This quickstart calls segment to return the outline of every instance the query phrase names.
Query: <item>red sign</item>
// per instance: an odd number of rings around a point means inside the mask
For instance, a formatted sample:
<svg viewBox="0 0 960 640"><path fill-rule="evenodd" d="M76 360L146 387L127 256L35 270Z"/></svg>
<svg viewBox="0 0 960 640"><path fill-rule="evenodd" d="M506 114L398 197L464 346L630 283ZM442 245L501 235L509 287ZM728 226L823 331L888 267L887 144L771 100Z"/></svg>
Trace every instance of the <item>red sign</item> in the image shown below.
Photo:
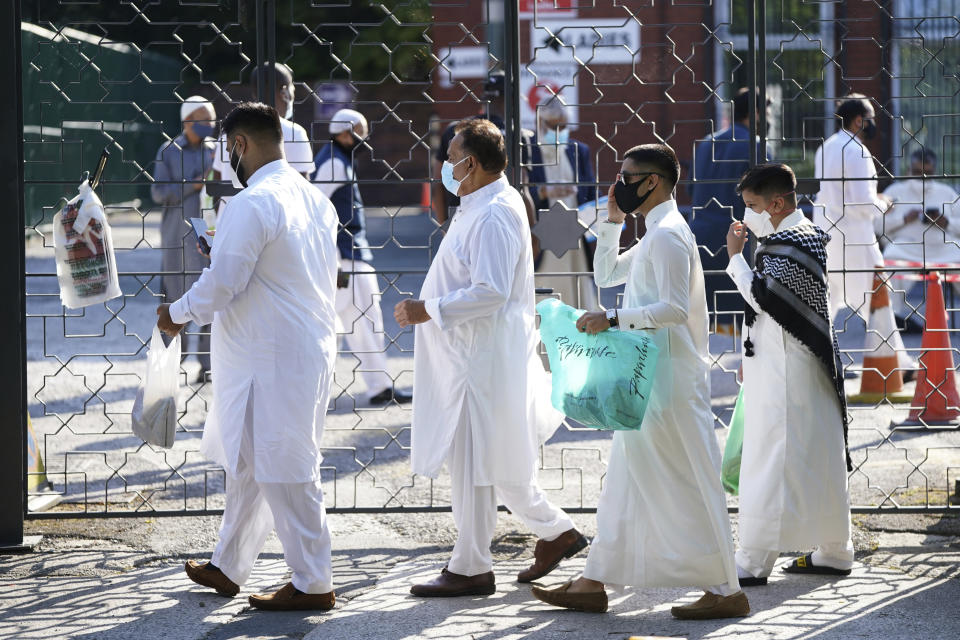
<svg viewBox="0 0 960 640"><path fill-rule="evenodd" d="M552 16L556 17L558 13L568 14L571 16L575 15L574 0L519 0L519 7L520 17L529 18L536 16Z"/></svg>

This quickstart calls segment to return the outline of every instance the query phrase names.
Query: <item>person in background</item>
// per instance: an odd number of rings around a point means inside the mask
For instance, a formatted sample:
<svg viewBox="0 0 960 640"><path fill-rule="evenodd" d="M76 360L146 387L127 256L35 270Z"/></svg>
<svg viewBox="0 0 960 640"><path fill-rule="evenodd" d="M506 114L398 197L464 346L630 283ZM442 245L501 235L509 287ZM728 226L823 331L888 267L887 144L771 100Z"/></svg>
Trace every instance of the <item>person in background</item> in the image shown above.
<svg viewBox="0 0 960 640"><path fill-rule="evenodd" d="M753 270L741 254L747 238L744 222L733 221L726 242L729 261L727 272L748 305L745 314L743 376L744 421L743 446L739 480L739 549L736 554L738 576L741 586L765 586L781 551L816 548L784 568L784 572L849 576L854 559L847 480L847 424L842 365L829 313L826 270L827 233L806 219L797 206L796 177L786 164L760 164L747 171L737 187L748 210L745 223L757 236L768 223L770 233L761 236Z"/></svg>
<svg viewBox="0 0 960 640"><path fill-rule="evenodd" d="M394 389L394 383L389 375L380 302L381 294L376 273L370 263L373 258L365 234L365 221L363 204L353 165L353 153L358 144L368 136L368 122L362 114L352 109L341 109L334 115L329 124L330 142L323 146L314 159L315 171L311 177L312 182L334 203L339 219L337 244L340 255L340 274L336 299L337 313L348 344L358 362L356 367L365 381L370 404L383 405L393 400L400 404L412 401L412 395Z"/></svg>
<svg viewBox="0 0 960 640"><path fill-rule="evenodd" d="M603 489L597 508L597 536L593 539L582 576L553 589L533 587L533 597L554 606L599 613L608 611L607 585L654 588L699 586L706 593L695 603L672 607L672 616L684 619L738 618L750 614L749 602L738 583L732 535L720 473L720 456L711 409L707 311L702 273L695 239L679 210L673 195L681 172L674 150L663 144L644 144L627 150L617 181L608 191L608 220L599 226L594 272L598 287L625 285L623 308L583 314L575 323L579 331L591 335L612 329L647 332L659 349L656 376L646 411L638 430L615 431ZM627 213L643 214L647 232L634 247L620 254L620 232Z"/></svg>
<svg viewBox="0 0 960 640"><path fill-rule="evenodd" d="M292 121L295 96L295 86L292 72L287 66L280 63L266 63L253 69L250 79L250 87L253 92L257 92L258 78L262 75L264 85L269 91L269 78L272 73L276 88L272 105L281 116L284 155L289 165L304 177L308 177L314 171L313 154L308 134L302 126ZM241 187L231 166L225 135L220 135L213 167L214 172L213 180L231 181L237 189ZM219 202L218 213L222 212L230 197L222 197Z"/></svg>
<svg viewBox="0 0 960 640"><path fill-rule="evenodd" d="M533 564L517 576L520 583L536 580L588 545L584 536L577 531L568 515L548 501L535 480L539 445L564 419L550 404L549 382L538 354L532 250L524 204L518 190L510 186L503 173L508 161L503 135L492 122L476 118L459 124L441 173L445 187L463 199L422 285L419 300L405 299L396 305L394 315L400 327L415 326L414 372L416 393L413 402L411 463L415 474L435 478L446 461L452 480L451 502L458 535L449 562L434 580L411 587L411 594L422 597L492 595L496 589L490 547L496 526L498 501L503 503L538 536Z"/></svg>
<svg viewBox="0 0 960 640"><path fill-rule="evenodd" d="M214 238L210 266L180 300L158 307L158 327L170 336L178 334L186 322L212 323L213 356L217 374L213 378L213 401L203 430L201 453L226 470L226 500L217 546L209 563L186 562L188 578L231 598L248 578L267 536L275 529L292 579L274 594L249 596L249 605L262 610L333 609L335 598L332 581L331 542L321 487L321 441L336 356L335 297L338 254L336 246L337 216L331 202L284 161L280 118L272 106L248 102L239 105L222 121L233 168L244 190L229 201Z"/></svg>
<svg viewBox="0 0 960 640"><path fill-rule="evenodd" d="M189 223L190 218L201 218L201 193L204 177L214 163L215 147L211 139L216 121L214 106L202 96L191 96L181 104L180 113L183 130L176 138L163 144L157 152L154 168L154 182L151 186L151 197L162 208L161 229L161 257L162 269L161 292L166 301L172 301L181 297L197 280L201 271L207 266L206 260L198 252L194 233ZM210 370L210 343L209 326L202 326L196 336L196 351L201 366L196 382L203 382Z"/></svg>
<svg viewBox="0 0 960 640"><path fill-rule="evenodd" d="M581 205L596 200L595 178L588 147L584 144L569 137L567 108L558 97L550 96L537 107L538 133L532 138L530 146L530 192L538 212L549 209L555 202L560 202L574 211ZM557 277L542 277L537 280L538 287L551 288L566 303L577 308L592 310L599 308L596 287L590 278ZM593 244L581 237L578 249L568 250L560 259L549 251L543 252L537 266L538 273L557 272L593 272L592 261Z"/></svg>
<svg viewBox="0 0 960 640"><path fill-rule="evenodd" d="M736 291L732 289L725 273L726 258L722 249L731 220L742 220L744 212L742 201L736 192L736 185L743 173L749 168L751 136L749 127L751 102L749 89L745 87L738 90L733 99L733 124L699 143L695 148L692 177L694 181L690 188L693 211L689 226L697 239L704 275L708 310L714 315L716 333L732 336L735 316L743 310L743 303ZM772 149L760 145L759 137L754 136L757 161L762 162L772 159ZM761 95L757 92L755 106L758 123L761 109L766 108Z"/></svg>
<svg viewBox="0 0 960 640"><path fill-rule="evenodd" d="M931 179L937 172L937 156L932 150L917 150L911 155L910 178L894 181L883 193L892 200L892 205L885 215L876 219L876 232L886 244L883 253L884 260L898 260L921 264L960 264L960 229L957 223L960 212L960 195L946 183ZM904 326L907 333L922 333L924 323L907 306L904 292L895 290L891 302L899 326ZM960 283L953 282L954 289L960 293Z"/></svg>
<svg viewBox="0 0 960 640"><path fill-rule="evenodd" d="M875 232L875 220L886 213L891 203L889 196L877 193L877 172L873 158L865 143L876 136L875 112L870 100L860 94L851 94L840 101L835 112L841 129L825 140L815 153L814 164L815 178L821 182L815 202L813 221L831 236L827 250L831 320L845 307L849 307L868 323L875 275L871 270L883 267L883 259ZM891 335L882 337L896 353L906 381L915 375L916 364L906 351L899 331L894 330ZM895 318L889 317L889 326L895 327ZM887 307L885 313L893 314L892 308Z"/></svg>

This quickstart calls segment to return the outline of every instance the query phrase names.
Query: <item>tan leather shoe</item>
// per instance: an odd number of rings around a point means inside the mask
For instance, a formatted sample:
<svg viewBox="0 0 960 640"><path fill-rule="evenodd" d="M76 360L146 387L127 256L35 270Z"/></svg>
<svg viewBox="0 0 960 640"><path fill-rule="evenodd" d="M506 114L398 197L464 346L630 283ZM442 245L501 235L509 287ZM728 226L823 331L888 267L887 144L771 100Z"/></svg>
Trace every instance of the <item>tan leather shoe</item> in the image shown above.
<svg viewBox="0 0 960 640"><path fill-rule="evenodd" d="M538 540L534 552L534 563L525 570L520 572L517 577L518 582L525 583L534 581L548 574L559 565L562 560L574 556L588 545L588 541L577 529L570 529L552 541Z"/></svg>
<svg viewBox="0 0 960 640"><path fill-rule="evenodd" d="M452 597L478 595L490 595L496 592L494 573L492 571L474 576L466 576L451 572L444 568L441 572L440 576L428 582L411 586L410 593L415 596L424 597Z"/></svg>
<svg viewBox="0 0 960 640"><path fill-rule="evenodd" d="M586 593L569 593L568 590L573 581L569 581L555 589L546 589L534 586L531 591L534 597L541 601L554 606L580 611L596 613L605 613L608 608L608 600L605 591Z"/></svg>
<svg viewBox="0 0 960 640"><path fill-rule="evenodd" d="M220 569L208 562L203 564L190 560L185 563L185 570L189 578L196 583L208 587L215 589L218 594L229 597L237 596L239 590L239 586L228 578Z"/></svg>
<svg viewBox="0 0 960 640"><path fill-rule="evenodd" d="M744 617L750 614L750 608L747 598L743 591L738 591L737 593L724 597L708 591L697 601L691 604L672 607L671 612L673 616L680 619L699 620Z"/></svg>
<svg viewBox="0 0 960 640"><path fill-rule="evenodd" d="M257 595L250 595L248 599L250 605L255 608L263 610L285 611L292 610L331 610L335 604L335 595L334 591L322 594L307 594L296 589L291 581L287 584L273 594Z"/></svg>

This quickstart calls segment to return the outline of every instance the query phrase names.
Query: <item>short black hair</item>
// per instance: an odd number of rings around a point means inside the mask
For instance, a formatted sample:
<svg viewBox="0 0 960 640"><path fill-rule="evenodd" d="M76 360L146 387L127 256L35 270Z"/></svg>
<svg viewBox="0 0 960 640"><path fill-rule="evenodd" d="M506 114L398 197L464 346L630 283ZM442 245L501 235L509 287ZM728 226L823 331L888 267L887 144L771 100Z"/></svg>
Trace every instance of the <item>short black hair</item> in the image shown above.
<svg viewBox="0 0 960 640"><path fill-rule="evenodd" d="M272 74L278 89L284 85L293 83L293 78L292 71L284 64L277 62L272 64L267 61L252 70L250 77L250 85L255 91L257 88L258 79L262 74L264 85L268 91L270 80Z"/></svg>
<svg viewBox="0 0 960 640"><path fill-rule="evenodd" d="M624 157L629 159L638 164L646 165L653 168L657 173L661 175L670 183L671 187L675 187L679 180L680 170L680 165L674 150L666 144L653 143L635 146L627 151Z"/></svg>
<svg viewBox="0 0 960 640"><path fill-rule="evenodd" d="M457 135L461 136L464 150L476 158L483 170L490 173L502 172L507 166L507 154L503 135L494 123L486 119L471 119L459 123L455 130Z"/></svg>
<svg viewBox="0 0 960 640"><path fill-rule="evenodd" d="M842 127L847 129L851 126L854 119L859 116L866 117L872 109L869 99L862 94L854 93L845 97L839 101L835 114L841 121Z"/></svg>
<svg viewBox="0 0 960 640"><path fill-rule="evenodd" d="M225 137L235 132L241 132L259 140L280 144L283 138L279 115L273 107L257 102L243 102L236 106L223 120L222 127Z"/></svg>
<svg viewBox="0 0 960 640"><path fill-rule="evenodd" d="M937 154L933 150L927 149L918 149L910 155L911 162L936 165L938 158Z"/></svg>
<svg viewBox="0 0 960 640"><path fill-rule="evenodd" d="M750 168L741 178L736 188L736 193L740 194L747 189L766 198L770 198L794 193L793 202L795 206L796 200L795 192L798 185L793 171L788 165L780 163L763 163Z"/></svg>
<svg viewBox="0 0 960 640"><path fill-rule="evenodd" d="M734 116L734 120L739 122L749 118L750 90L746 87L742 87L736 93L733 99ZM764 101L763 96L760 91L756 91L756 109L758 112L763 110L766 104L770 103L769 99Z"/></svg>

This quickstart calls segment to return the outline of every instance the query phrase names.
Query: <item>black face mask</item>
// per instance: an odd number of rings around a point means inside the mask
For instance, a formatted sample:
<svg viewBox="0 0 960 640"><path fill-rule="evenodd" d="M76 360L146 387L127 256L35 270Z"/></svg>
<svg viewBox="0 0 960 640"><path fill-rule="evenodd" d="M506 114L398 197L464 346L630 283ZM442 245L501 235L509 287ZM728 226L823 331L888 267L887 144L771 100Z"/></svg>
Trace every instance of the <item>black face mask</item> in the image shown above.
<svg viewBox="0 0 960 640"><path fill-rule="evenodd" d="M237 146L235 143L230 156L230 165L242 186L247 188L247 177L246 172L241 162L242 158L242 154L237 154L236 151Z"/></svg>
<svg viewBox="0 0 960 640"><path fill-rule="evenodd" d="M625 213L631 213L635 211L648 199L655 187L651 187L643 196L638 195L639 182L631 184L624 184L621 179L615 184L614 191L614 197L618 208Z"/></svg>
<svg viewBox="0 0 960 640"><path fill-rule="evenodd" d="M864 137L867 139L872 139L876 136L877 130L876 122L872 119L864 119L863 129Z"/></svg>

